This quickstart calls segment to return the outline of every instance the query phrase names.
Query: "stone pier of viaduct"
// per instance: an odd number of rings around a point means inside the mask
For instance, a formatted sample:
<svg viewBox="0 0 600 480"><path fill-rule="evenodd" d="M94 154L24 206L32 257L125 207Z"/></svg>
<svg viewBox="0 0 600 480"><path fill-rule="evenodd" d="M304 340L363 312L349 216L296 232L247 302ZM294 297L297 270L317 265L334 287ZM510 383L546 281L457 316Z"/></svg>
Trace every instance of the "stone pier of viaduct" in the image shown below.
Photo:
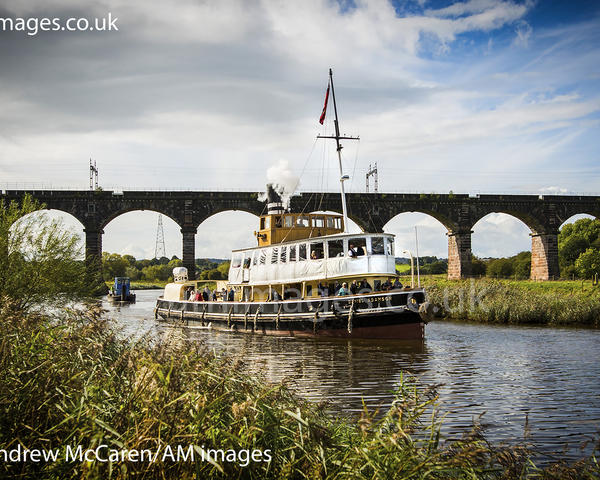
<svg viewBox="0 0 600 480"><path fill-rule="evenodd" d="M434 217L447 229L448 243L448 278L455 279L468 277L471 272L471 235L474 224L490 213L504 213L517 218L527 225L531 231L532 252L531 279L548 280L559 276L557 235L561 224L575 214L588 214L598 218L600 211L600 196L485 195L431 194L352 193L347 195L349 217L364 230L374 232L383 231L384 226L397 215L406 212L420 212ZM137 210L152 210L168 216L180 226L182 237L182 261L192 275L195 270L195 236L199 225L209 217L220 212L238 210L261 216L266 210L258 192L224 192L206 191L190 192L178 191L174 192L130 191L121 192L97 191L7 190L0 196L5 202L13 200L20 201L25 194L29 194L50 209L66 212L78 219L84 226L87 264L99 266L102 253L102 236L106 225L121 214ZM301 193L291 198L290 209L296 212L330 211L342 213L339 193Z"/></svg>

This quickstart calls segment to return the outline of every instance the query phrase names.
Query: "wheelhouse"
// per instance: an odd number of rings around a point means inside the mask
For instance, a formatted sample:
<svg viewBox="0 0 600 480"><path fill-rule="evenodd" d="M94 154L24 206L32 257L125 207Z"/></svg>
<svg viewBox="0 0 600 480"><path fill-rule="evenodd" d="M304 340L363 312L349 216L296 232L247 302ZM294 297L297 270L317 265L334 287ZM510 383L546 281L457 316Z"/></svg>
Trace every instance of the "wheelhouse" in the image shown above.
<svg viewBox="0 0 600 480"><path fill-rule="evenodd" d="M261 216L259 230L254 232L258 242L258 246L266 246L274 244L279 244L283 242L342 233L344 229L343 217L339 215L329 214L319 214L315 213L307 214L303 214L282 212L275 214L271 213Z"/></svg>

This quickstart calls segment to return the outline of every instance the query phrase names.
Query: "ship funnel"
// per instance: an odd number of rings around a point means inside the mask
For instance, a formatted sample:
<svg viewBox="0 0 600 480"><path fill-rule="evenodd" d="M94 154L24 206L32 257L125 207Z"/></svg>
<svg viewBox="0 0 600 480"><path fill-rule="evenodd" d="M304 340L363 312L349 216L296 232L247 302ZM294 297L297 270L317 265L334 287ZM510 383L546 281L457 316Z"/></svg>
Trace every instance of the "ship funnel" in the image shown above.
<svg viewBox="0 0 600 480"><path fill-rule="evenodd" d="M267 184L267 203L268 201L267 210L267 214L281 214L285 212L285 209L280 196L275 190L271 184Z"/></svg>

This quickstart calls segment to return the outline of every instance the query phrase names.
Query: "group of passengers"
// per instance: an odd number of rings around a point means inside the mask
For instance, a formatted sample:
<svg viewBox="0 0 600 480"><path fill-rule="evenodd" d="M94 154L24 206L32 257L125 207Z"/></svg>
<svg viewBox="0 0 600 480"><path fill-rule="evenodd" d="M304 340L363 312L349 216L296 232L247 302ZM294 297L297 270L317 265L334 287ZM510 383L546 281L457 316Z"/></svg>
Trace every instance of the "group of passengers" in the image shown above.
<svg viewBox="0 0 600 480"><path fill-rule="evenodd" d="M360 256L365 256L365 251L362 245L356 245L353 243L349 243L348 257L352 258L356 258ZM310 257L312 260L323 259L323 250L312 250ZM341 252L336 256L343 256L343 252Z"/></svg>
<svg viewBox="0 0 600 480"><path fill-rule="evenodd" d="M333 295L339 296L361 294L367 294L373 292L374 290L367 280L365 278L359 282L357 280L353 280L349 287L347 282L340 283L336 282L332 288L327 284L319 283L317 287L321 297L325 297ZM402 284L397 277L392 283L392 278L389 278L379 286L378 291L389 291L403 288Z"/></svg>
<svg viewBox="0 0 600 480"><path fill-rule="evenodd" d="M196 290L191 286L187 291L186 297L188 301L218 301L220 298L224 301L234 301L235 291L232 287L228 290L224 288L219 292L215 289L211 291L206 285L202 290L200 289Z"/></svg>

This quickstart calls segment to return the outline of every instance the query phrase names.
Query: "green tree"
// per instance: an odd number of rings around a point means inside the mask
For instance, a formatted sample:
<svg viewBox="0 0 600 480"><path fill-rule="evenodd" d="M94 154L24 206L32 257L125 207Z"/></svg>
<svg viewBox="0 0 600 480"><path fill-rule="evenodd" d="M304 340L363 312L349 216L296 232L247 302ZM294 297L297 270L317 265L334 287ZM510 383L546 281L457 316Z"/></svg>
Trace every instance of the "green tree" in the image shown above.
<svg viewBox="0 0 600 480"><path fill-rule="evenodd" d="M486 269L486 275L490 277L497 277L501 278L506 277L511 277L514 273L512 261L507 258L497 258L499 259L494 259L489 262Z"/></svg>
<svg viewBox="0 0 600 480"><path fill-rule="evenodd" d="M220 264L217 268L217 270L221 272L223 274L223 278L227 278L228 276L230 266L230 262L228 261Z"/></svg>
<svg viewBox="0 0 600 480"><path fill-rule="evenodd" d="M513 273L518 279L526 279L530 277L531 267L531 252L527 251L524 251L511 258L512 261Z"/></svg>
<svg viewBox="0 0 600 480"><path fill-rule="evenodd" d="M137 261L136 258L131 255L125 254L127 255L123 255L123 259L128 263L128 266L135 266Z"/></svg>
<svg viewBox="0 0 600 480"><path fill-rule="evenodd" d="M87 281L80 236L68 231L61 220L51 220L46 213L41 211L46 206L34 200L29 196L25 196L21 203L0 201L0 301L12 300L16 308L25 310L33 306L59 306L71 300L85 297L91 294L91 287Z"/></svg>
<svg viewBox="0 0 600 480"><path fill-rule="evenodd" d="M102 259L103 276L105 280L111 280L115 277L120 277L125 275L126 270L129 265L128 261L125 258L118 254L113 253L103 252Z"/></svg>
<svg viewBox="0 0 600 480"><path fill-rule="evenodd" d="M471 265L472 265L472 269L471 273L476 276L483 275L487 274L486 273L486 263L482 260L476 256L472 256Z"/></svg>
<svg viewBox="0 0 600 480"><path fill-rule="evenodd" d="M579 277L584 278L592 278L596 274L600 274L600 251L593 248L589 248L583 253L579 256L575 263L575 267Z"/></svg>
<svg viewBox="0 0 600 480"><path fill-rule="evenodd" d="M560 231L558 236L559 258L559 263L561 271L561 275L567 277L577 273L578 275L586 269L576 268L576 263L579 257L590 248L600 252L600 221L594 219L584 218L573 223L564 225Z"/></svg>

